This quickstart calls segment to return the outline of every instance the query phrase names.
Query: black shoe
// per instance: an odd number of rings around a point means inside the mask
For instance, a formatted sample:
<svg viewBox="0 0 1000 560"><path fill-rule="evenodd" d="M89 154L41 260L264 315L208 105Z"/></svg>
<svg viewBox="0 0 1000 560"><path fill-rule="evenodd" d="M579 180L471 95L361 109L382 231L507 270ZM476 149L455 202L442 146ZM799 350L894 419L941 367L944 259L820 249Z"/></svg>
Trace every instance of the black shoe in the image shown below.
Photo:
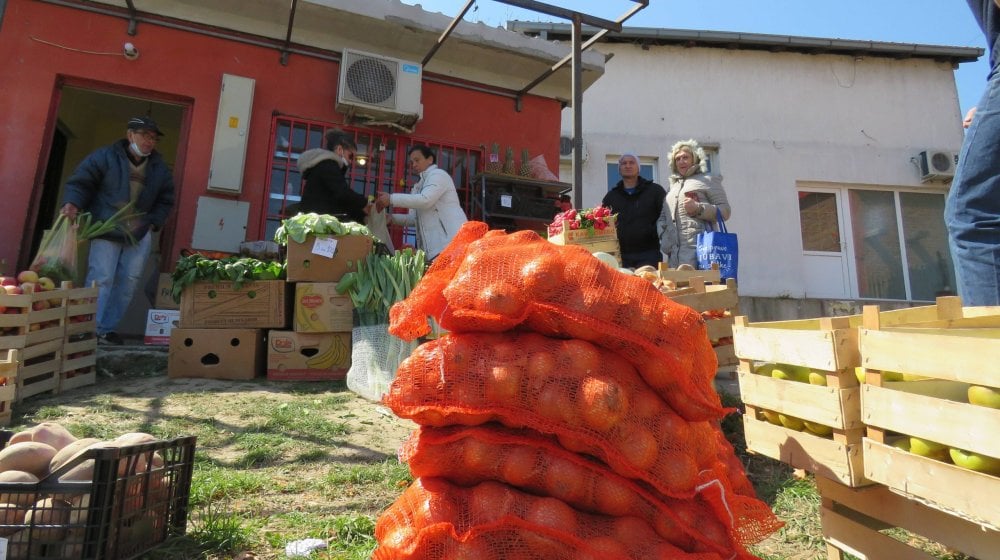
<svg viewBox="0 0 1000 560"><path fill-rule="evenodd" d="M123 345L123 341L117 333L113 332L109 332L102 335L98 335L98 345L105 345L118 346Z"/></svg>

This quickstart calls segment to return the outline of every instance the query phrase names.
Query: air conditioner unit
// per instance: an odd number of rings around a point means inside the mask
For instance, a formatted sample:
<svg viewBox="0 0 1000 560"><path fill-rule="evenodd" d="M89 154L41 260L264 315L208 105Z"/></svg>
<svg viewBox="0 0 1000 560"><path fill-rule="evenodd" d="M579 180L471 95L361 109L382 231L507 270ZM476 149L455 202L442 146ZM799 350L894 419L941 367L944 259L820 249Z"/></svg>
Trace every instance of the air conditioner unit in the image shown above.
<svg viewBox="0 0 1000 560"><path fill-rule="evenodd" d="M918 165L920 169L921 179L924 182L935 180L944 180L952 178L955 173L958 161L958 154L950 151L930 150L921 151L918 157Z"/></svg>
<svg viewBox="0 0 1000 560"><path fill-rule="evenodd" d="M560 142L559 146L560 150L560 160L565 161L571 161L573 152L573 139L569 136L560 136ZM584 144L581 157L582 161L587 161L589 154Z"/></svg>
<svg viewBox="0 0 1000 560"><path fill-rule="evenodd" d="M344 113L397 123L408 126L412 125L422 118L423 109L420 101L422 84L422 68L419 63L368 53L344 49L341 61L336 109Z"/></svg>

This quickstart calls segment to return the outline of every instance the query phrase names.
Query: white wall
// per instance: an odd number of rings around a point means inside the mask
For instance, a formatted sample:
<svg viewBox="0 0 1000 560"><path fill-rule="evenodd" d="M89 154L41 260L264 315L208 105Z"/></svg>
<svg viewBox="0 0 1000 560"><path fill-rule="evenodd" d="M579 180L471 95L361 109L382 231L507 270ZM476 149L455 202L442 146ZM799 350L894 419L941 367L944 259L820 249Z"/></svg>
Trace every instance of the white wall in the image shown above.
<svg viewBox="0 0 1000 560"><path fill-rule="evenodd" d="M659 156L657 178L666 186L668 149L677 140L690 138L719 145L719 166L733 210L730 228L740 234L740 294L803 296L801 236L799 230L797 180L944 191L943 185L922 185L913 158L925 148L959 151L962 140L961 116L951 64L922 59L903 60L705 48L651 47L647 50L629 44L601 44L600 50L615 54L606 65L606 74L584 94L583 127L586 154L582 207L598 205L606 190L606 156L629 151L645 156ZM563 134L572 135L572 108L563 111ZM573 180L564 160L562 180Z"/></svg>

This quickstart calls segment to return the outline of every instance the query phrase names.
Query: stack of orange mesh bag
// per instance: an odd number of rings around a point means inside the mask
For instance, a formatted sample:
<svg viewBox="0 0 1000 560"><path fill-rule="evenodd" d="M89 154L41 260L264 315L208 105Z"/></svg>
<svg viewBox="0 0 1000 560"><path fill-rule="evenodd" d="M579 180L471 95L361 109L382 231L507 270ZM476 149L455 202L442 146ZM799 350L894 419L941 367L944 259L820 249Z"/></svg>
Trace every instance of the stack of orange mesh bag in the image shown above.
<svg viewBox="0 0 1000 560"><path fill-rule="evenodd" d="M700 314L673 302L646 281L609 268L581 247L553 245L532 232L489 231L484 223L468 222L408 297L390 310L390 332L408 341L428 334L432 316L449 334L420 346L401 366L383 402L397 414L421 425L399 452L417 480L377 520L375 559L577 560L754 559L746 548L782 526L765 503L759 500L717 422L726 414L712 383L717 363Z"/></svg>

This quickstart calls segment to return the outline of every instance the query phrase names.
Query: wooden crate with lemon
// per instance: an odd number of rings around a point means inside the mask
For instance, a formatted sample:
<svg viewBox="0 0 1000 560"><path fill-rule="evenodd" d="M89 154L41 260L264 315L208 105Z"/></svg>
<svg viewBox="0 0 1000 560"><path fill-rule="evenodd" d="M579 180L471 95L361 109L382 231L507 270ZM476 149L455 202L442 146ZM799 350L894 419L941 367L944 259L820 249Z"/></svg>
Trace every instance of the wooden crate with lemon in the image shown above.
<svg viewBox="0 0 1000 560"><path fill-rule="evenodd" d="M747 410L744 421L748 450L780 460L796 468L830 478L848 486L872 484L864 475L862 452L864 424L861 414L861 383L858 377L861 359L857 336L863 315L749 324L747 317L737 317L733 329L735 353L739 361L738 374L741 395ZM882 324L897 325L960 317L963 312L959 298L940 298L935 305L880 312Z"/></svg>
<svg viewBox="0 0 1000 560"><path fill-rule="evenodd" d="M865 477L900 493L977 525L993 538L993 558L1000 548L1000 490L1000 377L996 374L1000 356L1000 316L990 309L967 308L963 317L892 326L880 320L877 310L866 306L864 323L859 332L860 362L867 379L861 390L862 420L867 426L863 447Z"/></svg>

